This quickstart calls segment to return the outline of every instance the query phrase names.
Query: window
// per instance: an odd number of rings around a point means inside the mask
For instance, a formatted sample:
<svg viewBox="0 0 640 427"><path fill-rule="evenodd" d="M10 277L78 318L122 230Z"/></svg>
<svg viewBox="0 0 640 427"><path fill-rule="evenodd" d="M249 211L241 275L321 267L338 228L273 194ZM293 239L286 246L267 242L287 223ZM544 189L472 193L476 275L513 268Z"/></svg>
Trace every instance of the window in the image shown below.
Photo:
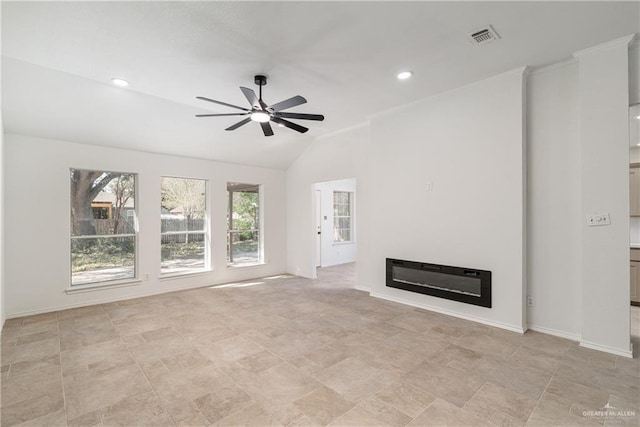
<svg viewBox="0 0 640 427"><path fill-rule="evenodd" d="M334 243L346 242L350 242L353 240L352 213L352 192L334 191L333 211L334 215L333 239Z"/></svg>
<svg viewBox="0 0 640 427"><path fill-rule="evenodd" d="M227 258L229 265L243 265L260 263L262 259L260 228L260 202L259 185L236 183L227 183L228 200L227 221Z"/></svg>
<svg viewBox="0 0 640 427"><path fill-rule="evenodd" d="M71 286L83 285L118 280L136 278L136 253L137 231L135 220L135 200L136 174L128 173L71 169L70 174L71 191L70 195L71 221Z"/></svg>
<svg viewBox="0 0 640 427"><path fill-rule="evenodd" d="M170 274L187 273L207 269L207 244L208 240L206 218L206 180L166 177L162 177L161 185L161 274Z"/></svg>

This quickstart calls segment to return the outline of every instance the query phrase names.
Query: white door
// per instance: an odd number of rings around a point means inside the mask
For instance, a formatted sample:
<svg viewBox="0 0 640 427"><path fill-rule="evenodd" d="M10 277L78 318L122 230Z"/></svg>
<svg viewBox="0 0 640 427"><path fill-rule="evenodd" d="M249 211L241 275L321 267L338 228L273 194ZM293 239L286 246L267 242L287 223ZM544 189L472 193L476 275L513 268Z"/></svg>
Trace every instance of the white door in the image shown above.
<svg viewBox="0 0 640 427"><path fill-rule="evenodd" d="M321 197L321 193L320 189L315 191L316 195L316 266L319 267L321 266L321 251L322 247L321 242L321 228L322 220Z"/></svg>

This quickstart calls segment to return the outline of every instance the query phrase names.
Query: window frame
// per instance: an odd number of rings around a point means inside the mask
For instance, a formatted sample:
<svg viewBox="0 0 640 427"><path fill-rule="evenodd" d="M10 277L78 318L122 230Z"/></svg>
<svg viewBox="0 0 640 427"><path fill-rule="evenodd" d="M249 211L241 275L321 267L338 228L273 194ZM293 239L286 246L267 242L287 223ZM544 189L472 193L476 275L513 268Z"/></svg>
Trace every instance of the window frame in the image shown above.
<svg viewBox="0 0 640 427"><path fill-rule="evenodd" d="M68 167L69 176L73 170L83 171L109 173L113 173L123 175L130 175L134 177L134 207L129 211L133 211L133 226L134 232L115 235L111 234L105 235L83 235L73 236L72 203L70 192L68 201L69 213L68 249L69 259L69 280L67 289L65 289L65 293L69 294L86 291L90 291L96 288L120 287L132 284L138 284L142 282L139 275L139 217L138 215L139 205L137 201L139 193L139 173L135 172L127 172L94 168L90 168ZM118 279L105 280L75 284L73 282L73 258L72 253L73 247L72 243L74 239L107 238L115 238L118 237L134 237L134 248L133 277ZM126 214L122 217L127 217L130 215ZM70 179L68 182L71 185Z"/></svg>
<svg viewBox="0 0 640 427"><path fill-rule="evenodd" d="M350 244L355 242L355 234L354 217L355 219L354 211L354 192L345 190L333 190L332 211L333 220L332 229L332 244L335 245ZM349 218L349 240L335 240L336 232L336 221L342 218ZM336 215L336 193L348 194L348 201L349 215ZM337 204L341 206L345 204Z"/></svg>
<svg viewBox="0 0 640 427"><path fill-rule="evenodd" d="M205 178L189 177L170 175L160 175L160 194L162 194L162 179L166 178L203 181L205 186L204 193L204 212L203 221L204 229L201 231L188 231L162 232L162 219L160 219L160 238L159 242L160 258L160 264L159 279L168 279L182 276L195 275L205 273L212 271L211 252L210 201L210 185L209 180ZM204 255L204 267L202 268L183 271L170 272L162 273L162 235L181 235L185 234L203 234Z"/></svg>
<svg viewBox="0 0 640 427"><path fill-rule="evenodd" d="M263 265L265 264L264 231L264 184L254 184L245 182L233 181L227 181L227 202L226 213L227 217L226 234L227 245L226 256L227 268L248 268ZM258 214L257 229L229 229L229 219L232 219L233 209L233 191L229 190L229 184L237 184L257 187L258 197ZM233 261L232 250L232 245L231 234L240 232L256 232L258 235L258 257L257 261L238 263Z"/></svg>

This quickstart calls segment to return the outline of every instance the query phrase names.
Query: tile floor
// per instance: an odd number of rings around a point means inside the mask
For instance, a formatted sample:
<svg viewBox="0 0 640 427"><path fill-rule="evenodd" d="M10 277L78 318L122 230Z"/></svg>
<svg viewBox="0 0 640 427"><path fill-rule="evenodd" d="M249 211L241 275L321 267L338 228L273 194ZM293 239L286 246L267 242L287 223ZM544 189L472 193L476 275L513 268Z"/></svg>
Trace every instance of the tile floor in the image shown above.
<svg viewBox="0 0 640 427"><path fill-rule="evenodd" d="M2 337L1 387L1 426L25 425L70 426L147 425L296 425L373 426L464 425L638 425L640 406L640 359L630 360L581 348L573 342L533 332L522 335L373 298L352 288L355 271L354 264L320 270L317 281L291 277L258 279L235 285L198 289L6 321ZM597 412L608 404L616 408L606 417Z"/></svg>

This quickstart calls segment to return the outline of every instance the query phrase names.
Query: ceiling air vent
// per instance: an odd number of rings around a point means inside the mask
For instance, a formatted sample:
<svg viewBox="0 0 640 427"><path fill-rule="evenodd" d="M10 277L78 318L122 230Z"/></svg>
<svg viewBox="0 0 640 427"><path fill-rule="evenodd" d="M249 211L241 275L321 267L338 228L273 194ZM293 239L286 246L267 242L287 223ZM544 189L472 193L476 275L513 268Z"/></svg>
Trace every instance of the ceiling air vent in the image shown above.
<svg viewBox="0 0 640 427"><path fill-rule="evenodd" d="M474 31L466 36L473 44L477 46L495 41L496 40L500 39L499 35L495 31L491 25L482 28Z"/></svg>

